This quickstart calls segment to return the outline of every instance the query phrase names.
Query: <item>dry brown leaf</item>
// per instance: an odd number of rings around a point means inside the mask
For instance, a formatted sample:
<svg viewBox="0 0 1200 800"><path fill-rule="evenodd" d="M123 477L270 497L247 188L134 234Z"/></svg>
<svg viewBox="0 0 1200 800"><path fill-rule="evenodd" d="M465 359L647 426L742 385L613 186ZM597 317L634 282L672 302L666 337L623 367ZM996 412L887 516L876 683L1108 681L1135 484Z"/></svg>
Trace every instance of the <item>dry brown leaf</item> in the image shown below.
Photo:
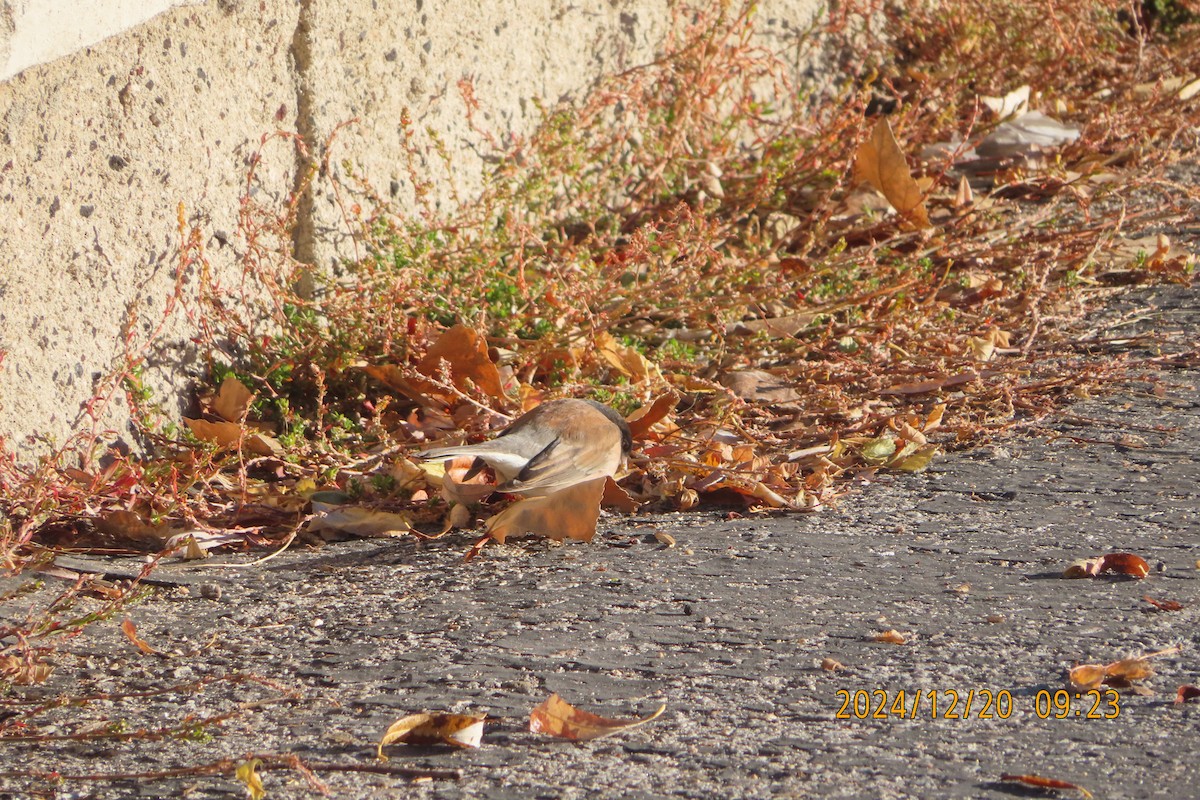
<svg viewBox="0 0 1200 800"><path fill-rule="evenodd" d="M275 438L264 434L250 431L241 424L235 422L223 421L213 422L201 419L184 418L184 422L195 436L200 440L217 444L222 447L234 447L240 442L246 450L257 455L268 456L279 456L284 452L283 448Z"/></svg>
<svg viewBox="0 0 1200 800"><path fill-rule="evenodd" d="M110 512L105 515L94 520L96 528L109 536L138 541L145 541L159 543L166 541L171 535L170 525L165 523L155 525L147 523L135 512L121 509Z"/></svg>
<svg viewBox="0 0 1200 800"><path fill-rule="evenodd" d="M841 671L845 669L844 665L834 659L826 657L822 660L820 665L822 670L829 671Z"/></svg>
<svg viewBox="0 0 1200 800"><path fill-rule="evenodd" d="M143 639L138 636L136 626L130 619L125 619L120 626L122 631L132 644L138 648L143 654L152 655L158 652Z"/></svg>
<svg viewBox="0 0 1200 800"><path fill-rule="evenodd" d="M1064 570L1063 575L1064 578L1074 579L1095 577L1099 572L1100 567L1102 560L1101 556L1096 558L1075 560Z"/></svg>
<svg viewBox="0 0 1200 800"><path fill-rule="evenodd" d="M16 685L34 685L44 683L53 672L53 667L48 664L27 659L12 655L0 657L0 678Z"/></svg>
<svg viewBox="0 0 1200 800"><path fill-rule="evenodd" d="M637 440L644 439L650 432L652 427L673 412L680 399L680 395L672 389L660 395L631 414L627 419L633 439Z"/></svg>
<svg viewBox="0 0 1200 800"><path fill-rule="evenodd" d="M488 535L502 544L507 537L534 534L561 541L567 538L588 542L594 537L599 514L599 509L607 477L599 477L544 496L519 500L487 521Z"/></svg>
<svg viewBox="0 0 1200 800"><path fill-rule="evenodd" d="M1084 578L1095 577L1104 573L1113 573L1125 575L1140 579L1149 576L1149 564L1141 557L1131 553L1111 553L1089 559L1083 559L1075 561L1064 570L1063 577L1068 578Z"/></svg>
<svg viewBox="0 0 1200 800"><path fill-rule="evenodd" d="M1154 669L1144 657L1138 658L1125 659L1106 665L1104 681L1105 685L1125 686L1138 681L1144 680L1154 675Z"/></svg>
<svg viewBox="0 0 1200 800"><path fill-rule="evenodd" d="M220 417L230 422L240 423L245 419L255 394L231 374L225 378L213 400L212 408Z"/></svg>
<svg viewBox="0 0 1200 800"><path fill-rule="evenodd" d="M377 750L377 757L381 760L387 760L382 751L384 747L396 743L418 746L442 744L463 748L477 748L481 740L486 714L473 715L437 713L419 713L404 717L391 725L380 740Z"/></svg>
<svg viewBox="0 0 1200 800"><path fill-rule="evenodd" d="M413 529L408 515L356 506L324 504L314 500L313 505L313 517L307 529L312 532L334 531L362 538L382 538L402 536Z"/></svg>
<svg viewBox="0 0 1200 800"><path fill-rule="evenodd" d="M449 465L445 467L440 483L442 497L451 503L470 505L480 501L495 492L495 484L489 470L482 470L468 478L466 477L474 465L475 459L469 456L460 456L450 460ZM425 465L429 475L434 476L436 469L440 464Z"/></svg>
<svg viewBox="0 0 1200 800"><path fill-rule="evenodd" d="M1182 685L1178 688L1175 701L1176 705L1200 700L1200 687L1192 685Z"/></svg>
<svg viewBox="0 0 1200 800"><path fill-rule="evenodd" d="M1068 671L1068 680L1074 688L1085 689L1094 689L1103 684L1123 688L1134 686L1139 682L1154 675L1154 671L1148 660L1159 656L1173 654L1179 652L1180 646L1174 646L1134 658L1122 659L1105 665L1091 664L1077 666Z"/></svg>
<svg viewBox="0 0 1200 800"><path fill-rule="evenodd" d="M602 332L596 336L595 342L599 354L604 361L635 384L646 383L661 383L663 379L659 368L635 349L618 343L614 337L606 332Z"/></svg>
<svg viewBox="0 0 1200 800"><path fill-rule="evenodd" d="M445 331L431 346L418 366L418 370L428 376L435 377L439 374L440 364L443 360L449 365L453 383L461 391L468 391L467 379L485 395L502 402L506 400L499 369L489 356L487 341L472 328L459 324Z"/></svg>
<svg viewBox="0 0 1200 800"><path fill-rule="evenodd" d="M741 399L753 402L778 403L793 403L803 398L802 394L790 384L787 379L762 370L737 370L723 373L719 379L720 383Z"/></svg>
<svg viewBox="0 0 1200 800"><path fill-rule="evenodd" d="M549 698L534 709L530 715L530 731L575 741L593 740L641 726L659 717L665 710L665 704L653 713L643 718L628 720L617 720L605 718L573 707L557 694L552 694Z"/></svg>
<svg viewBox="0 0 1200 800"><path fill-rule="evenodd" d="M1104 665L1089 664L1076 666L1069 670L1068 679L1072 687L1085 690L1099 687L1103 682L1106 674Z"/></svg>
<svg viewBox="0 0 1200 800"><path fill-rule="evenodd" d="M674 537L665 532L659 531L655 531L654 536L656 540L667 548L674 548L676 545L676 541Z"/></svg>
<svg viewBox="0 0 1200 800"><path fill-rule="evenodd" d="M1149 566L1145 559L1132 553L1110 553L1102 557L1099 573L1111 572L1141 578L1147 577L1149 573Z"/></svg>
<svg viewBox="0 0 1200 800"><path fill-rule="evenodd" d="M908 641L905 636L897 630L893 629L878 633L873 636L873 641L884 643L900 645L904 644Z"/></svg>
<svg viewBox="0 0 1200 800"><path fill-rule="evenodd" d="M1045 789L1062 790L1071 790L1079 792L1085 799L1094 797L1088 790L1076 784L1064 781L1031 774L1011 774L1005 773L1000 776L1001 781L1016 782L1029 786Z"/></svg>
<svg viewBox="0 0 1200 800"><path fill-rule="evenodd" d="M601 503L602 507L615 508L629 515L636 512L640 505L626 490L614 481L611 477L606 477Z"/></svg>
<svg viewBox="0 0 1200 800"><path fill-rule="evenodd" d="M1160 611L1173 612L1179 611L1183 609L1184 605L1176 601L1168 600L1162 601L1156 600L1148 596L1144 596L1143 600L1153 606Z"/></svg>
<svg viewBox="0 0 1200 800"><path fill-rule="evenodd" d="M869 183L880 192L904 219L917 228L929 228L930 222L920 187L912 176L903 152L895 138L887 118L882 116L875 125L870 137L861 144L855 158L854 171L855 180Z"/></svg>

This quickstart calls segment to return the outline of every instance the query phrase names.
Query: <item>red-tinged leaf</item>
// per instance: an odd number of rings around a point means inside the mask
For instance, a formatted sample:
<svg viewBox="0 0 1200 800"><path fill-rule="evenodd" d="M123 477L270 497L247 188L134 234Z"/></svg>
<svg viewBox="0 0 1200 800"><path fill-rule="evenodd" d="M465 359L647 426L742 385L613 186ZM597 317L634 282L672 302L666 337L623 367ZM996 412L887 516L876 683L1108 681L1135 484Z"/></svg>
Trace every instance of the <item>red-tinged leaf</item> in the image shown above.
<svg viewBox="0 0 1200 800"><path fill-rule="evenodd" d="M1193 685L1181 685L1178 689L1175 704L1181 704L1200 700L1200 687Z"/></svg>
<svg viewBox="0 0 1200 800"><path fill-rule="evenodd" d="M1144 596L1143 600L1159 610L1169 612L1174 612L1182 610L1185 606L1177 601L1169 600L1156 600L1148 596Z"/></svg>
<svg viewBox="0 0 1200 800"><path fill-rule="evenodd" d="M1099 572L1104 573L1109 572L1131 576L1137 578L1144 578L1148 576L1150 569L1146 560L1132 553L1111 553L1102 556Z"/></svg>
<svg viewBox="0 0 1200 800"><path fill-rule="evenodd" d="M617 720L605 718L576 708L568 703L555 693L530 713L530 731L575 741L583 741L597 739L646 724L660 716L665 711L666 705L660 706L658 710L646 717L628 720Z"/></svg>
<svg viewBox="0 0 1200 800"><path fill-rule="evenodd" d="M1044 789L1063 790L1071 790L1079 792L1086 798L1094 797L1088 790L1076 784L1056 779L1030 774L1011 774L1005 773L1000 776L1001 781L1017 782L1025 785Z"/></svg>
<svg viewBox="0 0 1200 800"><path fill-rule="evenodd" d="M669 390L632 413L627 419L632 436L636 440L644 439L654 425L668 416L674 410L681 396L673 390Z"/></svg>
<svg viewBox="0 0 1200 800"><path fill-rule="evenodd" d="M137 635L137 630L136 626L130 619L126 619L121 625L121 630L129 640L133 644L144 654L151 655L158 652L144 640Z"/></svg>

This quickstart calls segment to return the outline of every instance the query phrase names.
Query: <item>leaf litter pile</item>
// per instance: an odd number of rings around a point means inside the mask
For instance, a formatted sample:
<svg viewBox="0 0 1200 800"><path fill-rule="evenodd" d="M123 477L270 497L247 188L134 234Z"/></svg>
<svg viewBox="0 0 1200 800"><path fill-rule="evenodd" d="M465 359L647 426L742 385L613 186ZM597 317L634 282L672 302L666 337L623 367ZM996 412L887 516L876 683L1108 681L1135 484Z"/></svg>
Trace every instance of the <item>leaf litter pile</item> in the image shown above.
<svg viewBox="0 0 1200 800"><path fill-rule="evenodd" d="M205 232L180 218L179 286L198 275L200 299L178 295L168 313L188 313L212 378L182 427L165 420L139 382L153 341L141 341L131 318L128 357L95 405L128 399L150 458L104 449L105 432L81 434L32 467L0 456L1 523L8 565L45 561L56 547L138 550L200 558L215 547L277 547L341 536L438 535L495 515L508 504L465 464L421 465L410 456L431 446L483 440L541 401L559 397L595 398L627 416L635 437L633 457L614 482L581 488L568 502L525 508L488 529L496 539L533 529L556 538L591 538L598 501L629 511L721 507L735 514L819 509L879 471L920 471L945 450L975 445L1019 428L1035 430L1068 401L1164 366L1196 364L1194 348L1125 335L1121 323L1089 328L1088 313L1131 284L1191 281L1195 257L1165 233L1195 216L1198 190L1170 180L1172 167L1196 154L1200 61L1190 17L1155 27L1115 1L1037 6L964 0L929 9L852 2L771 50L753 35L760 23L750 7L681 6L658 60L604 79L576 103L542 107L542 124L527 137L488 131L469 80L457 86L492 168L480 196L441 212L431 188L454 170L437 137L402 118L412 205L399 209L357 176L352 154L283 134L264 140L320 153L321 174L334 180L355 255L328 270L297 262L289 252L300 196L277 208L245 196L238 233L243 275L223 283L206 267ZM842 54L825 84L798 83L797 75L819 53Z"/></svg>

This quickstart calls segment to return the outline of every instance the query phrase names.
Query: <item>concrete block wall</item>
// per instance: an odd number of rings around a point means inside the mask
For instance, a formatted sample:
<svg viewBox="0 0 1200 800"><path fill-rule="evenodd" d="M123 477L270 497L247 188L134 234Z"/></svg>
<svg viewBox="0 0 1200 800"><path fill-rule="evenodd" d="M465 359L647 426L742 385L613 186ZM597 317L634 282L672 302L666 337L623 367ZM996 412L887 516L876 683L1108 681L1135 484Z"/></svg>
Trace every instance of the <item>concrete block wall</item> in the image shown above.
<svg viewBox="0 0 1200 800"><path fill-rule="evenodd" d="M483 168L456 84L470 76L488 129L527 133L538 120L531 99L581 95L598 75L652 60L670 20L669 0L496 0L487 4L426 0L154 0L0 0L0 107L0 434L6 447L26 460L84 429L112 431L105 439L130 441L123 402L89 412L84 405L122 355L126 319L135 318L133 334L145 337L158 324L171 291L180 248L176 210L183 202L189 219L210 233L207 254L216 273L234 277L236 220L248 167L264 136L280 130L297 131L316 149L339 124L356 117L359 122L338 132L336 157L354 160L374 187L405 193L399 116L407 107L419 128L433 127L453 152L459 196L476 191ZM191 346L187 314L172 315L145 377L155 399L173 414L186 407L192 384L205 368ZM300 257L324 262L348 251L331 185L317 181L301 220ZM266 147L256 171L261 190L286 198L302 168L293 149L279 142ZM773 0L759 13L765 36L805 27L815 12L814 0ZM66 7L89 24L108 10L106 25L69 29ZM29 41L51 39L58 28L65 41Z"/></svg>

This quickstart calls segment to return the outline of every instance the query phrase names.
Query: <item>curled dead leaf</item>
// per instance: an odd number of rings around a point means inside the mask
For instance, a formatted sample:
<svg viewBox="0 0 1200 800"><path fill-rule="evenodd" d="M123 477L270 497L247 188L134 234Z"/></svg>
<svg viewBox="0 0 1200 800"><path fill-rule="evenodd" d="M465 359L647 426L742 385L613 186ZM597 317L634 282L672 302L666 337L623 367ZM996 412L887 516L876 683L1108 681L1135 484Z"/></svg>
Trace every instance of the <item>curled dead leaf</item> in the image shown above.
<svg viewBox="0 0 1200 800"><path fill-rule="evenodd" d="M1178 688L1175 703L1176 704L1181 704L1200 700L1200 687L1192 685L1182 685Z"/></svg>
<svg viewBox="0 0 1200 800"><path fill-rule="evenodd" d="M152 655L158 652L143 639L138 636L136 626L131 620L127 618L122 623L120 627L125 636L144 654Z"/></svg>
<svg viewBox="0 0 1200 800"><path fill-rule="evenodd" d="M823 659L820 664L821 668L826 671L841 671L845 669L844 665L836 660L828 657Z"/></svg>
<svg viewBox="0 0 1200 800"><path fill-rule="evenodd" d="M1080 665L1070 669L1068 673L1068 680L1072 687L1085 690L1099 687L1103 683L1105 676L1105 665Z"/></svg>
<svg viewBox="0 0 1200 800"><path fill-rule="evenodd" d="M0 678L15 685L34 685L43 683L49 678L53 671L53 667L47 663L36 661L31 658L24 658L14 655L0 656Z"/></svg>
<svg viewBox="0 0 1200 800"><path fill-rule="evenodd" d="M630 414L627 420L633 439L638 440L646 438L654 425L667 417L674 411L680 399L680 395L672 389L660 395Z"/></svg>
<svg viewBox="0 0 1200 800"><path fill-rule="evenodd" d="M1149 564L1141 557L1131 553L1111 553L1093 558L1078 560L1069 565L1063 573L1063 578L1084 578L1095 577L1101 574L1110 573L1125 575L1140 579L1149 576Z"/></svg>
<svg viewBox="0 0 1200 800"><path fill-rule="evenodd" d="M1100 568L1100 573L1114 573L1128 575L1137 578L1146 578L1149 573L1149 564L1144 558L1132 553L1110 553L1102 557Z"/></svg>
<svg viewBox="0 0 1200 800"><path fill-rule="evenodd" d="M875 634L872 638L876 642L900 645L904 644L908 641L903 634L896 630L891 629L886 631Z"/></svg>
<svg viewBox="0 0 1200 800"><path fill-rule="evenodd" d="M254 758L243 762L236 768L235 777L244 784L251 800L262 800L267 794L260 774L257 770L262 763L261 759Z"/></svg>
<svg viewBox="0 0 1200 800"><path fill-rule="evenodd" d="M610 334L603 332L596 336L595 340L598 353L607 364L635 384L648 383L661 383L663 379L659 367L651 362L635 349L621 344Z"/></svg>
<svg viewBox="0 0 1200 800"><path fill-rule="evenodd" d="M418 746L442 744L463 748L476 748L480 745L486 714L475 714L419 713L404 717L391 725L380 740L377 750L377 757L381 760L387 760L382 751L384 747L396 743Z"/></svg>
<svg viewBox="0 0 1200 800"><path fill-rule="evenodd" d="M531 732L577 741L594 740L641 726L659 717L667 709L665 704L646 717L628 720L609 719L576 708L564 700L557 694L553 694L531 712L529 728Z"/></svg>
<svg viewBox="0 0 1200 800"><path fill-rule="evenodd" d="M1168 600L1162 601L1153 599L1149 596L1144 596L1143 600L1161 611L1170 612L1174 612L1182 610L1185 606L1177 601Z"/></svg>
<svg viewBox="0 0 1200 800"><path fill-rule="evenodd" d="M615 508L625 513L630 514L636 512L640 505L628 492L609 476L605 481L603 494L601 500L601 506L608 508Z"/></svg>
<svg viewBox="0 0 1200 800"><path fill-rule="evenodd" d="M1000 776L1001 781L1016 782L1029 786L1044 789L1078 791L1085 799L1094 797L1088 790L1076 784L1056 779L1044 777L1032 774L1011 774L1005 773Z"/></svg>
<svg viewBox="0 0 1200 800"><path fill-rule="evenodd" d="M496 400L502 401L506 399L498 366L490 358L486 339L473 329L461 324L457 324L445 331L430 347L417 368L421 373L433 377L437 377L442 361L449 365L452 381L456 388L465 392L470 388L468 381L484 394Z"/></svg>

